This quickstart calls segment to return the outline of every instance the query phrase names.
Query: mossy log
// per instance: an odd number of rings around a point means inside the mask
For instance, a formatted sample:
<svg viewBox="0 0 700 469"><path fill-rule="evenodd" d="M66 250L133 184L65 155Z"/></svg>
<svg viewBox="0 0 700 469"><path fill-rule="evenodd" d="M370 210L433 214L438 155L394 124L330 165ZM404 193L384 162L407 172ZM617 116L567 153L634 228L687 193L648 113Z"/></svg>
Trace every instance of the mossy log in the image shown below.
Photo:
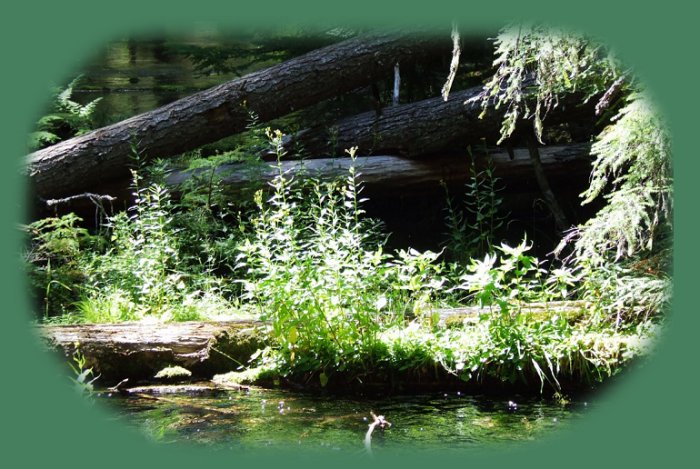
<svg viewBox="0 0 700 469"><path fill-rule="evenodd" d="M72 361L72 357L77 348L86 357L86 367L93 367L95 374L99 374L103 383L110 385L128 377L131 383L140 379L153 379L157 372L167 366L176 365L184 367L199 377L209 377L213 374L232 370L246 364L251 354L264 345L257 327L261 323L250 320L231 320L212 322L153 323L129 323L82 325L49 325L39 326L39 333L48 346L62 351L66 361Z"/></svg>
<svg viewBox="0 0 700 469"><path fill-rule="evenodd" d="M565 318L570 321L574 321L584 316L591 306L590 303L583 301L555 301L551 302L542 302L524 303L520 305L515 305L510 313L515 314L523 314L533 320L543 321L556 315ZM465 321L470 322L478 321L481 315L492 315L501 314L498 306L490 307L471 306L458 308L440 309L437 311L440 317L441 324L448 326L461 323Z"/></svg>

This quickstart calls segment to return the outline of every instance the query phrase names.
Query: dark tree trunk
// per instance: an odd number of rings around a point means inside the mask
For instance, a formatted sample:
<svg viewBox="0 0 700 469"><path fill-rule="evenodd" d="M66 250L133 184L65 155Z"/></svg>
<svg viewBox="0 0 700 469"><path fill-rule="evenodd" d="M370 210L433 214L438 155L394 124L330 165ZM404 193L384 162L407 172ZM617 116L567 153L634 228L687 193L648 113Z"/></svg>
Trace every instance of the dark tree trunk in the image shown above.
<svg viewBox="0 0 700 469"><path fill-rule="evenodd" d="M549 178L553 174L545 170L542 160L541 152L538 146L534 133L530 133L526 138L528 150L534 174L545 201L551 212L554 218L557 230L562 233L572 226L568 221L566 216L553 192L549 183Z"/></svg>
<svg viewBox="0 0 700 469"><path fill-rule="evenodd" d="M287 146L299 145L307 155L322 156L342 155L345 149L355 146L359 147L358 154L399 154L407 156L416 156L443 151L448 148L463 152L469 146L495 145L499 137L503 113L490 108L481 119L482 109L478 102L465 103L482 92L481 86L450 94L446 103L441 96L400 106L384 108L380 113L368 112L341 120L331 125L306 129L289 139ZM557 107L549 112L546 119L548 125L572 122L594 124L594 104L579 105L581 96L573 95L562 99Z"/></svg>
<svg viewBox="0 0 700 469"><path fill-rule="evenodd" d="M249 120L249 111L255 112L262 122L273 119L339 94L370 83L383 76L390 74L395 64L399 61L442 46L447 53L450 38L394 34L385 34L352 39L314 51L283 63L179 100L163 107L69 140L31 154L27 159L27 171L36 194L41 198L61 197L83 192L89 187L98 187L110 181L127 179L132 147L144 158L166 157L184 152L244 130Z"/></svg>

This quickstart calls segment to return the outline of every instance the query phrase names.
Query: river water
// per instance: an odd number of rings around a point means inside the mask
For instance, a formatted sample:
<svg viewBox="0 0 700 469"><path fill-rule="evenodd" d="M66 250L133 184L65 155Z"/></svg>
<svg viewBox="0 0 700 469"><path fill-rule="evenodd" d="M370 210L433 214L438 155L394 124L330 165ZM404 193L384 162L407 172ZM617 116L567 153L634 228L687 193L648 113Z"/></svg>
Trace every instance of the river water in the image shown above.
<svg viewBox="0 0 700 469"><path fill-rule="evenodd" d="M190 443L201 446L242 451L269 448L288 449L292 447L307 451L338 451L350 454L371 452L375 455L390 455L416 451L423 452L452 450L463 451L532 440L565 431L586 413L589 403L581 401L566 402L519 396L493 397L454 392L370 398L329 396L302 394L281 390L249 389L200 394L171 394L128 396L102 394L100 398L117 410L117 419L142 430L147 437L163 443ZM365 439L372 419L371 412L383 416L392 425L384 430L374 429L367 445Z"/></svg>

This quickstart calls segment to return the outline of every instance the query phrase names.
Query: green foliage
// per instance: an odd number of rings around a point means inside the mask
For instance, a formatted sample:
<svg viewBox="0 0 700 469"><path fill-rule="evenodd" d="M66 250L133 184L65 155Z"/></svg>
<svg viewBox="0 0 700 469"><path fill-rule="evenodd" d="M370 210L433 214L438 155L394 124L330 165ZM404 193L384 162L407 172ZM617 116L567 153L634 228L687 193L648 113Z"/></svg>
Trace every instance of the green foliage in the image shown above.
<svg viewBox="0 0 700 469"><path fill-rule="evenodd" d="M596 93L604 91L621 73L619 66L611 54L598 44L581 35L537 24L520 24L509 26L501 30L495 42L497 59L493 62L497 69L492 78L487 82L481 95L473 99L481 102L484 114L489 106L494 105L496 109L505 106L500 143L511 135L520 119L532 119L536 136L541 142L543 127L543 120L549 110L556 106L561 95L572 92L579 92L587 99Z"/></svg>
<svg viewBox="0 0 700 469"><path fill-rule="evenodd" d="M134 175L136 200L130 215L120 213L110 219L112 248L106 254L95 258L93 279L97 291L103 291L102 286L109 286L110 292L100 299L105 301L123 312L132 311L122 300L124 295L138 306L132 319L146 315L161 316L167 312L171 303L180 301L185 286L182 280L183 273L178 271L179 255L177 238L171 227L172 221L170 196L165 189L156 184L143 188L138 187L138 175Z"/></svg>
<svg viewBox="0 0 700 469"><path fill-rule="evenodd" d="M531 249L525 238L517 247L511 247L504 243L495 248L503 254L487 254L483 260L472 259L466 273L460 279L461 283L453 288L469 292L480 306L497 307L499 312L505 315L520 312L522 303L566 298L568 294L567 286L573 286L574 277L572 273L564 269L555 270L551 276L547 276L547 272L537 258L526 254Z"/></svg>
<svg viewBox="0 0 700 469"><path fill-rule="evenodd" d="M86 367L87 361L84 355L80 350L80 344L76 342L72 358L73 363L68 363L73 372L75 377L71 379L75 385L75 389L81 394L91 396L94 391L94 383L100 376L93 377L93 368Z"/></svg>
<svg viewBox="0 0 700 469"><path fill-rule="evenodd" d="M188 370L180 366L168 366L158 371L154 377L155 379L170 380L186 379L191 377L192 373Z"/></svg>
<svg viewBox="0 0 700 469"><path fill-rule="evenodd" d="M590 186L582 195L586 204L605 193L607 203L596 216L579 228L579 237L576 246L578 256L596 263L630 257L644 251L651 253L659 228L669 233L672 229L672 183L670 138L664 125L646 95L635 93L628 98L628 103L619 113L611 124L598 137L592 148L592 152L595 156Z"/></svg>
<svg viewBox="0 0 700 469"><path fill-rule="evenodd" d="M261 33L260 31L239 33L235 36L227 39L222 45L208 46L189 45L181 47L180 51L193 62L196 71L204 75L232 73L239 76L255 67L281 62L302 54L328 45L354 35L352 31L336 28L328 31L306 30L287 27Z"/></svg>
<svg viewBox="0 0 700 469"><path fill-rule="evenodd" d="M90 282L84 299L77 304L79 311L88 322L106 322L142 319L148 317L164 320L191 320L231 313L233 306L222 294L220 281L212 275L206 264L196 262L188 263L181 258L182 249L179 233L174 225L175 208L167 190L155 183L140 188L140 177L134 172L135 205L131 207L129 214L122 212L110 218L110 247L105 253L94 256L90 268Z"/></svg>
<svg viewBox="0 0 700 469"><path fill-rule="evenodd" d="M269 318L282 369L305 372L330 368L343 370L349 368L361 369L372 364L379 330L404 318L404 312L422 316L440 286L439 267L434 264L437 254L412 250L400 251L395 258L383 252L378 225L364 217L358 174L352 166L345 180L324 182L308 179L303 183L284 174L279 166L279 174L271 183L273 193L266 202L261 191L255 198L259 213L250 222L251 236L241 246L240 267L246 269L246 298L258 304L263 320ZM280 132L268 132L279 159L283 156ZM355 157L355 148L349 151L351 159Z"/></svg>
<svg viewBox="0 0 700 469"><path fill-rule="evenodd" d="M670 305L672 289L672 278L664 272L654 269L640 270L637 266L649 263L645 260L627 266L611 263L597 264L583 263L581 269L581 283L579 287L582 292L582 297L590 302L594 307L595 314L589 318L592 324L599 324L605 326L611 326L615 329L629 329L646 322L660 313L667 310Z"/></svg>
<svg viewBox="0 0 700 469"><path fill-rule="evenodd" d="M553 391L599 382L615 374L631 360L649 352L651 341L658 332L647 323L632 330L620 333L604 328L596 328L585 322L572 324L561 316L555 315L543 320L534 320L524 314L512 317L499 314L484 316L459 328L431 329L417 323L385 329L379 335L382 346L376 349L382 351L380 362L388 369L409 372L435 373L439 369L452 374L467 382L491 381L528 384L533 379L538 381L543 392L545 386Z"/></svg>
<svg viewBox="0 0 700 469"><path fill-rule="evenodd" d="M36 131L30 134L29 147L31 151L37 150L75 136L80 135L94 128L93 117L96 106L101 98L96 99L85 105L80 104L72 100L73 91L82 77L78 76L63 90L56 90L51 102L48 114L40 118L36 125Z"/></svg>
<svg viewBox="0 0 700 469"><path fill-rule="evenodd" d="M480 170L476 169L476 162L470 147L469 151L470 161L469 170L471 179L466 184L462 204L463 208L454 205L445 184L447 202L445 222L447 229L447 239L445 246L448 258L459 263L466 263L471 258L483 255L490 250L495 241L496 232L502 227L505 218L501 212L502 199L498 194L502 189L499 185L500 179L495 176L492 159L488 158L485 168Z"/></svg>
<svg viewBox="0 0 700 469"><path fill-rule="evenodd" d="M213 274L212 269L218 263L211 251L205 260L184 258L180 229L174 220L180 216L166 189L156 183L145 185L136 169L133 173L134 205L126 212L121 212L111 217L98 235L89 235L87 229L77 226L82 220L73 214L39 220L26 227L32 237L25 259L32 281L43 294L44 319L58 315L65 316L52 322L71 321L97 323L138 320L149 318L159 320L190 320L234 315L235 305L227 296L222 279ZM184 242L193 242L192 238L184 237ZM190 229L194 224L191 219L187 219Z"/></svg>
<svg viewBox="0 0 700 469"><path fill-rule="evenodd" d="M95 243L95 238L90 235L87 230L77 225L82 221L76 214L71 213L60 217L51 217L33 222L25 228L30 237L30 246L24 254L24 259L30 281L37 294L41 295L42 310L45 318L66 312L65 305L76 299L76 288L85 281L85 274L82 268L86 254L86 249Z"/></svg>

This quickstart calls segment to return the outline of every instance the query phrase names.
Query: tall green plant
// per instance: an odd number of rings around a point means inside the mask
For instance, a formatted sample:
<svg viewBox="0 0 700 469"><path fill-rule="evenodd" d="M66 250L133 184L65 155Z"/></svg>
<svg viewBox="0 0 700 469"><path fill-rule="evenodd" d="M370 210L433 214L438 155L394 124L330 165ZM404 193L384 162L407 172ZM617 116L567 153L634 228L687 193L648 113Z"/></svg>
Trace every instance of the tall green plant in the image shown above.
<svg viewBox="0 0 700 469"><path fill-rule="evenodd" d="M231 305L220 295L220 282L204 264L184 262L181 256L182 247L178 230L174 222L177 209L167 189L155 182L146 184L141 175L142 167L132 171L134 203L126 212L120 212L108 220L110 244L104 253L95 253L89 266L90 277L89 290L76 306L85 319L92 322L107 322L151 318L161 320L189 320L217 314L224 310L231 314Z"/></svg>
<svg viewBox="0 0 700 469"><path fill-rule="evenodd" d="M88 252L96 247L97 238L90 235L86 229L80 226L82 219L72 213L58 217L48 217L29 224L26 229L30 237L28 250L23 255L31 283L41 297L42 312L45 319L49 317L67 313L67 306L78 297L86 279L86 273L83 268Z"/></svg>
<svg viewBox="0 0 700 469"><path fill-rule="evenodd" d="M512 247L504 243L496 248L501 254L491 253L486 255L483 260L473 259L467 269L468 273L461 276L461 283L454 288L470 292L481 307L498 307L497 311L505 315L519 312L522 304L526 302L547 299L545 278L547 271L543 269L542 264L536 257L526 254L531 249L525 238L518 246Z"/></svg>
<svg viewBox="0 0 700 469"><path fill-rule="evenodd" d="M434 292L441 284L434 265L436 254L400 251L396 258L384 253L377 225L366 217L362 205L360 175L352 165L345 178L326 182L309 179L301 182L284 173L279 162L284 155L281 143L281 133L269 131L269 137L278 157L278 174L271 183L272 194L266 201L261 190L255 198L259 213L251 221L251 237L241 245L240 267L245 269L247 299L258 304L263 318L269 319L280 365L285 371L310 372L322 370L361 370L376 365L379 331L403 319L406 312L421 315ZM321 379L324 384L329 376L323 372ZM355 159L355 149L351 149L348 156Z"/></svg>
<svg viewBox="0 0 700 469"><path fill-rule="evenodd" d="M469 172L470 178L466 184L461 207L455 205L451 199L447 187L443 184L447 197L447 201L445 222L447 229L447 239L445 246L449 258L461 263L466 263L473 257L481 256L488 252L495 243L496 232L503 226L504 216L501 212L502 198L498 195L502 189L499 185L500 179L495 176L493 162L489 156L484 169L478 169L470 147L468 151L470 159Z"/></svg>

